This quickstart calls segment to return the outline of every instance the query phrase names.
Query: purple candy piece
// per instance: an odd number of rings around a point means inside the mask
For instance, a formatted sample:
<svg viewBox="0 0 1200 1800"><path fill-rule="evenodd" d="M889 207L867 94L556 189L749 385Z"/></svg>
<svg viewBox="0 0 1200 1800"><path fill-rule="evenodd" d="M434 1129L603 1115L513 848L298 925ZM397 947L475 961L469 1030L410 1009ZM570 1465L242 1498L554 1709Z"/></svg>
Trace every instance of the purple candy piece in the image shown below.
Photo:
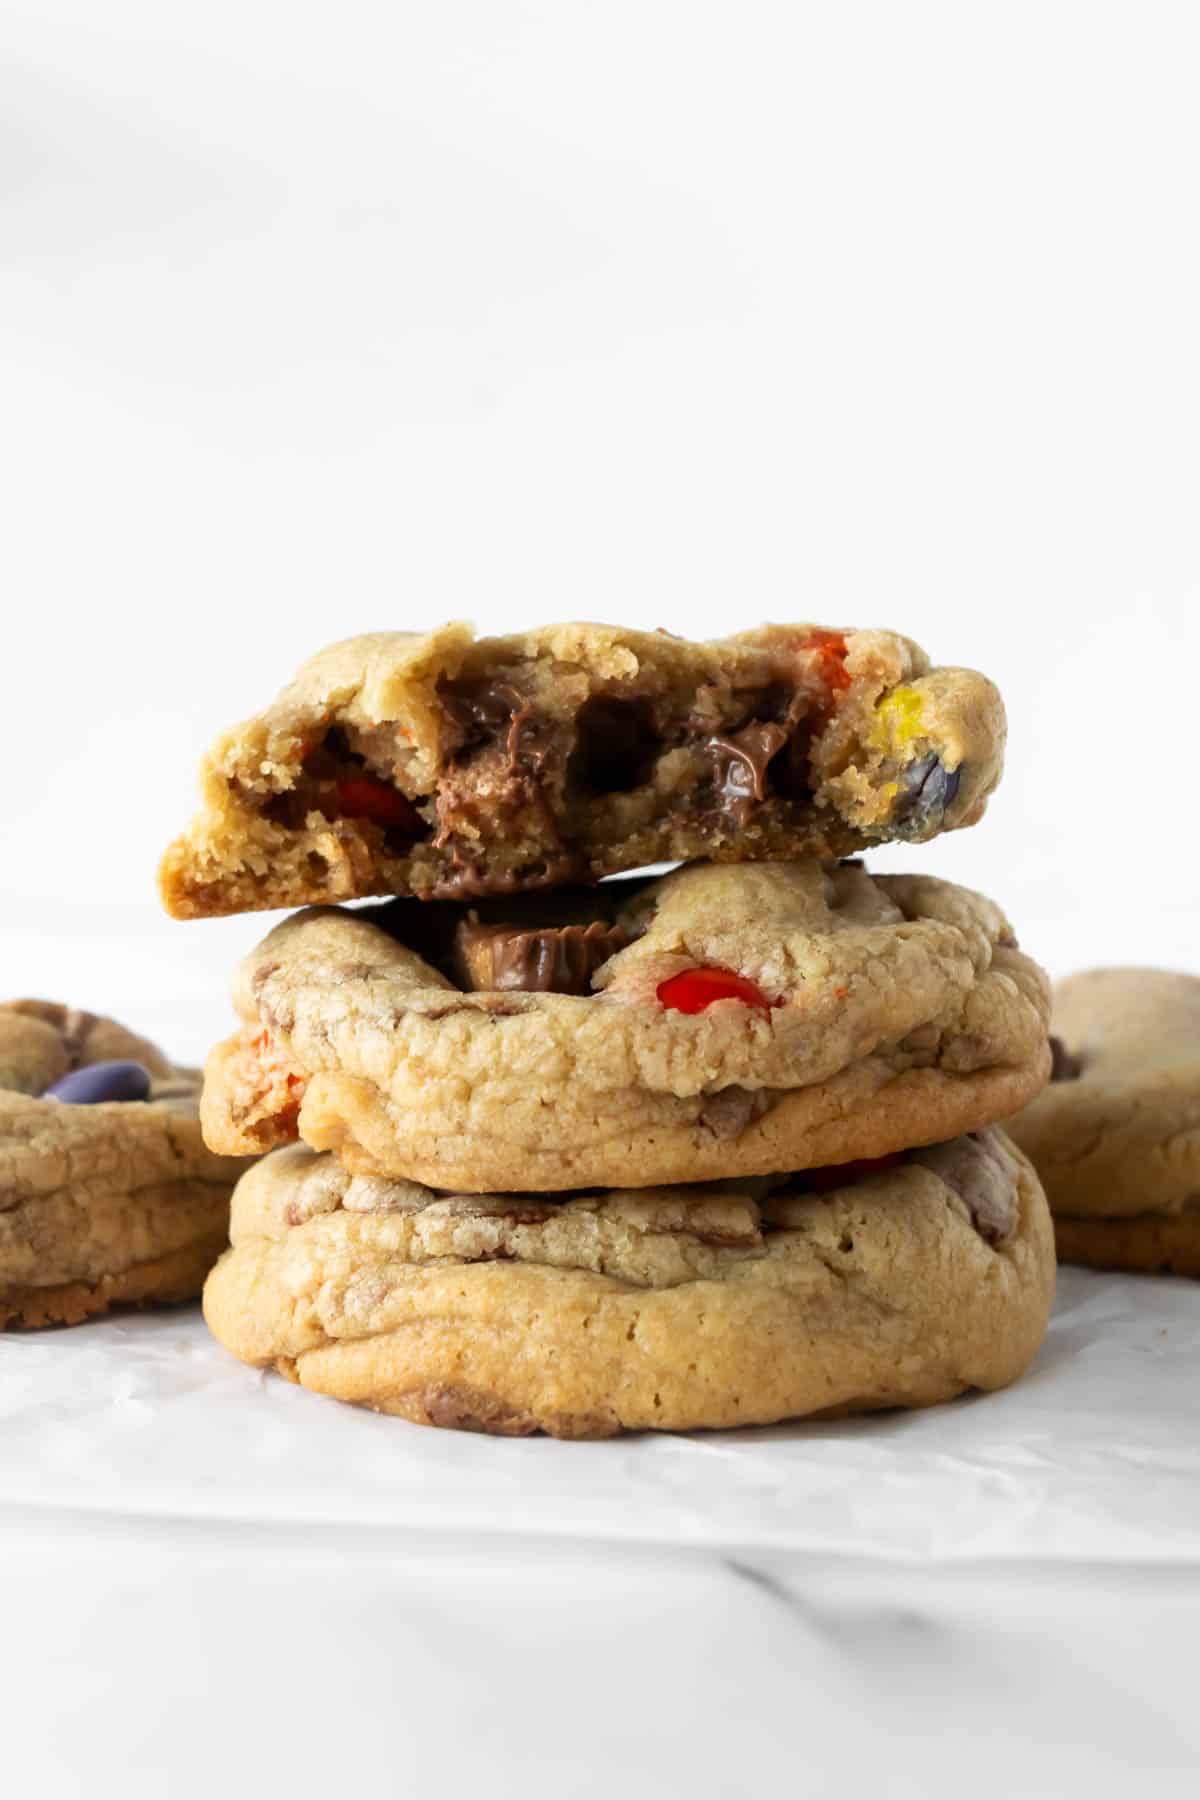
<svg viewBox="0 0 1200 1800"><path fill-rule="evenodd" d="M152 1080L149 1071L138 1062L129 1060L110 1060L83 1067L66 1075L46 1090L44 1097L58 1100L65 1103L86 1105L107 1102L127 1102L144 1101L149 1095Z"/></svg>

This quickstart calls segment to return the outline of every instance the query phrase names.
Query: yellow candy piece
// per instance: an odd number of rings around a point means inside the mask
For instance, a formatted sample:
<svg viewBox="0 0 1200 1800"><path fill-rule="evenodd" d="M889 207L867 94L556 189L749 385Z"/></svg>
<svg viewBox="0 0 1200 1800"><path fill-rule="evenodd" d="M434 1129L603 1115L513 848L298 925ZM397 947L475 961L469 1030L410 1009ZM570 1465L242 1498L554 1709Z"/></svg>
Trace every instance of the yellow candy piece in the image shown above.
<svg viewBox="0 0 1200 1800"><path fill-rule="evenodd" d="M924 699L916 690L909 686L899 686L882 700L876 710L876 722L871 734L872 744L877 748L898 750L906 747L923 733Z"/></svg>

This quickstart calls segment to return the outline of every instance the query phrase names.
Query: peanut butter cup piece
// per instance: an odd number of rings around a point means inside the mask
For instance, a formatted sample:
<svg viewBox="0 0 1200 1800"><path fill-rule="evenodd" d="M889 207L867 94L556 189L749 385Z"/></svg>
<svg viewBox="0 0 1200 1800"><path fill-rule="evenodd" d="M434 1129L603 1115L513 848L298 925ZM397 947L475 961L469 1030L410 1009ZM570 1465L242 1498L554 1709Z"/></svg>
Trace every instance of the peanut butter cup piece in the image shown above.
<svg viewBox="0 0 1200 1800"><path fill-rule="evenodd" d="M474 991L514 991L587 995L592 976L599 967L630 941L621 927L603 921L527 927L504 923L488 924L471 915L458 926L453 955L453 971L461 986Z"/></svg>

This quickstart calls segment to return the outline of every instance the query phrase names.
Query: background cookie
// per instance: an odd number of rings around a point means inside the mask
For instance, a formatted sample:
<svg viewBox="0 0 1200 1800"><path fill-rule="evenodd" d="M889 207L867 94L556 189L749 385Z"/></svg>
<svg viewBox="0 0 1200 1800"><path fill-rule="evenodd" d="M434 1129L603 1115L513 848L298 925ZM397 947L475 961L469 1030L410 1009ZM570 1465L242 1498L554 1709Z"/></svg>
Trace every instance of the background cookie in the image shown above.
<svg viewBox="0 0 1200 1800"><path fill-rule="evenodd" d="M601 888L616 926L530 926L502 973L531 968L533 990L471 987L470 953L437 945L437 908L408 900L369 912L311 911L284 922L243 964L236 997L246 1028L209 1058L202 1106L207 1140L221 1151L261 1150L299 1136L355 1166L477 1192L698 1181L875 1156L991 1123L1016 1109L1043 1084L1048 1068L1046 978L1018 949L1003 914L982 896L925 877L872 877L860 866L805 863L685 868L652 885L613 883ZM539 979L561 950L574 993L546 992ZM549 939L596 929L598 936L574 940L580 963Z"/></svg>
<svg viewBox="0 0 1200 1800"><path fill-rule="evenodd" d="M829 857L892 838L920 841L977 820L1000 774L1005 732L1003 707L993 684L970 670L934 669L918 646L892 633L773 625L707 644L621 627L574 624L478 641L460 624L427 634L381 633L337 644L309 661L271 707L219 739L202 766L203 810L163 859L160 882L167 909L182 918L392 893L462 898L582 881L664 860Z"/></svg>
<svg viewBox="0 0 1200 1800"><path fill-rule="evenodd" d="M119 1303L179 1300L197 1296L206 1274L227 1241L228 1194L245 1163L216 1155L204 1147L197 1114L198 1076L174 1069L158 1049L112 1020L39 1000L0 1005L0 1326L74 1323ZM146 1098L82 1103L87 1092L140 1092ZM57 1088L77 1101L41 1096Z"/></svg>
<svg viewBox="0 0 1200 1800"><path fill-rule="evenodd" d="M969 1387L998 1388L1019 1376L1041 1342L1054 1289L1050 1217L1032 1169L999 1133L989 1132L905 1156L874 1172L830 1171L744 1183L592 1194L577 1197L436 1195L417 1185L356 1176L299 1146L277 1152L244 1176L234 1196L230 1250L205 1284L205 1316L216 1337L244 1361L276 1367L311 1389L418 1422L500 1433L595 1437L625 1429L715 1427L945 1400Z"/></svg>
<svg viewBox="0 0 1200 1800"><path fill-rule="evenodd" d="M1062 1258L1104 1267L1200 1274L1200 977L1152 969L1116 968L1081 973L1056 985L1053 998L1053 1030L1060 1041L1053 1084L1011 1124L1012 1134L1036 1164L1054 1213Z"/></svg>

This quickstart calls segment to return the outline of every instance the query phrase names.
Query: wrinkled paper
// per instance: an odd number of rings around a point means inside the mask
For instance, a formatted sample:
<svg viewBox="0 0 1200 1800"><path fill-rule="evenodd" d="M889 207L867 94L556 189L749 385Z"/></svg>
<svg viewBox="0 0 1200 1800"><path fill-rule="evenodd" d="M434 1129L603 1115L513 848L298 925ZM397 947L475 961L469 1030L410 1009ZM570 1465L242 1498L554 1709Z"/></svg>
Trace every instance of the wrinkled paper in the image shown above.
<svg viewBox="0 0 1200 1800"><path fill-rule="evenodd" d="M1200 1286L1178 1280L1099 1275L1065 1268L1049 1334L1030 1372L1014 1388L919 1412L718 1433L637 1436L596 1443L496 1439L425 1429L341 1405L239 1364L209 1337L197 1308L110 1318L70 1329L0 1336L0 1520L6 1511L363 1526L702 1547L753 1546L894 1559L1104 1559L1200 1562Z"/></svg>

